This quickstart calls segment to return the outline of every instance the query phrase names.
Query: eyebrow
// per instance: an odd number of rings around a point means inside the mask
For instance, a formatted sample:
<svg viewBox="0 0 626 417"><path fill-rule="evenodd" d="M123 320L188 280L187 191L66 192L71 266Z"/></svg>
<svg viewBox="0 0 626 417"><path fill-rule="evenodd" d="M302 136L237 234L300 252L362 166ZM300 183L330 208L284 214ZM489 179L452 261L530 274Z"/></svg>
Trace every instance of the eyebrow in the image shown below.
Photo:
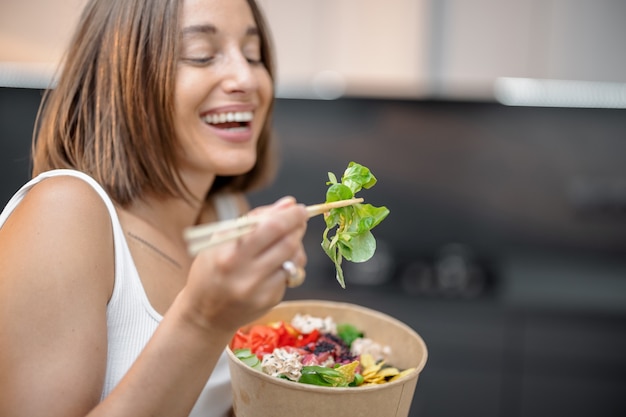
<svg viewBox="0 0 626 417"><path fill-rule="evenodd" d="M183 36L191 35L196 34L215 34L219 31L214 25L210 24L204 24L202 25L193 25L183 28L182 32ZM247 28L245 35L248 36L260 36L260 32L256 26L251 26Z"/></svg>
<svg viewBox="0 0 626 417"><path fill-rule="evenodd" d="M194 25L186 27L182 30L182 32L183 36L188 35L200 33L213 34L217 33L217 28L213 25L208 24L206 25Z"/></svg>

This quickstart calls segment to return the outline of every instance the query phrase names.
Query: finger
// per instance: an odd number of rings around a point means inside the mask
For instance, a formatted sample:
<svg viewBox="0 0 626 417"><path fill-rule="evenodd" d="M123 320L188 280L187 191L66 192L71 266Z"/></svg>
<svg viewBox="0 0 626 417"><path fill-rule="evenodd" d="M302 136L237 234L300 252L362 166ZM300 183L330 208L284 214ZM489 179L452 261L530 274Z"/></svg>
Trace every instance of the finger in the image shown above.
<svg viewBox="0 0 626 417"><path fill-rule="evenodd" d="M264 206L257 207L251 210L248 214L251 215L261 215L269 211L286 207L293 205L297 203L295 198L290 196L286 196L281 198L272 204Z"/></svg>
<svg viewBox="0 0 626 417"><path fill-rule="evenodd" d="M280 244L281 240L291 235L297 241L301 240L306 232L307 220L306 211L303 206L292 204L281 208L275 208L265 213L253 231L241 238L242 249L249 251L250 256L257 256L275 246Z"/></svg>
<svg viewBox="0 0 626 417"><path fill-rule="evenodd" d="M267 235L273 234L273 228L265 232L262 227L241 238L241 242L230 242L215 248L204 255L208 257L209 253L213 259L210 263L216 266L225 279L224 283L228 285L232 284L237 285L240 289L249 288L256 288L255 291L259 291L264 284L285 286L285 273L281 268L282 263L288 260L294 261L298 268L305 268L307 259L302 240L306 229L306 225L297 227L280 236L275 240L271 240Z"/></svg>
<svg viewBox="0 0 626 417"><path fill-rule="evenodd" d="M279 241L274 245L270 246L266 251L260 253L251 264L251 273L256 273L265 279L276 271L280 271L284 262L289 261L293 262L297 268L304 268L306 264L306 256L301 241L300 237L289 236ZM281 281L284 283L285 275L282 275Z"/></svg>

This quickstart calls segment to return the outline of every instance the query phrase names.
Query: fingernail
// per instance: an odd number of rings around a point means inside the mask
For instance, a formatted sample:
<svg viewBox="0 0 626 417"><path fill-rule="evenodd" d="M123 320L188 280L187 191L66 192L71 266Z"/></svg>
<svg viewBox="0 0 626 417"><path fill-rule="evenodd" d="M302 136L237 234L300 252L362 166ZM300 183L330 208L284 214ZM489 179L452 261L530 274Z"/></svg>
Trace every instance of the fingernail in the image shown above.
<svg viewBox="0 0 626 417"><path fill-rule="evenodd" d="M276 201L275 206L280 207L291 205L295 203L295 198L291 196L285 196L287 197L282 197L282 198Z"/></svg>

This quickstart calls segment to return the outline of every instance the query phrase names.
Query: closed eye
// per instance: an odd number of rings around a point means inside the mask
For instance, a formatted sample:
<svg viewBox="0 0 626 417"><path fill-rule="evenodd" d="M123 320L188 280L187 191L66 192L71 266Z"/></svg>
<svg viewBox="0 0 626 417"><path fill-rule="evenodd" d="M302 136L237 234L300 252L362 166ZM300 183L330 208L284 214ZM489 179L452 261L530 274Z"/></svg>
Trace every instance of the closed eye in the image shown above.
<svg viewBox="0 0 626 417"><path fill-rule="evenodd" d="M189 57L180 59L182 60L182 61L195 66L203 66L211 64L215 59L216 58L212 56L210 57Z"/></svg>
<svg viewBox="0 0 626 417"><path fill-rule="evenodd" d="M252 65L259 65L263 64L263 63L262 59L248 58L246 58L248 63L250 63Z"/></svg>

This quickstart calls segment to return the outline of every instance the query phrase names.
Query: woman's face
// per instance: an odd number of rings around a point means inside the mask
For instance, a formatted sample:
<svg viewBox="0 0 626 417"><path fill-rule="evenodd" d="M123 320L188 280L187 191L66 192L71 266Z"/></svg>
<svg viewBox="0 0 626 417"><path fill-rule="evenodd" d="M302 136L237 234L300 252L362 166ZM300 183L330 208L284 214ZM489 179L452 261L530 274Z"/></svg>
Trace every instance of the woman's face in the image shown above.
<svg viewBox="0 0 626 417"><path fill-rule="evenodd" d="M249 171L256 162L256 145L273 97L272 79L261 61L261 41L254 18L246 0L184 0L182 4L181 31L181 49L178 61L175 88L175 107L174 124L182 152L179 159L179 168L182 174L200 173L204 179L208 174L223 175L237 175Z"/></svg>

